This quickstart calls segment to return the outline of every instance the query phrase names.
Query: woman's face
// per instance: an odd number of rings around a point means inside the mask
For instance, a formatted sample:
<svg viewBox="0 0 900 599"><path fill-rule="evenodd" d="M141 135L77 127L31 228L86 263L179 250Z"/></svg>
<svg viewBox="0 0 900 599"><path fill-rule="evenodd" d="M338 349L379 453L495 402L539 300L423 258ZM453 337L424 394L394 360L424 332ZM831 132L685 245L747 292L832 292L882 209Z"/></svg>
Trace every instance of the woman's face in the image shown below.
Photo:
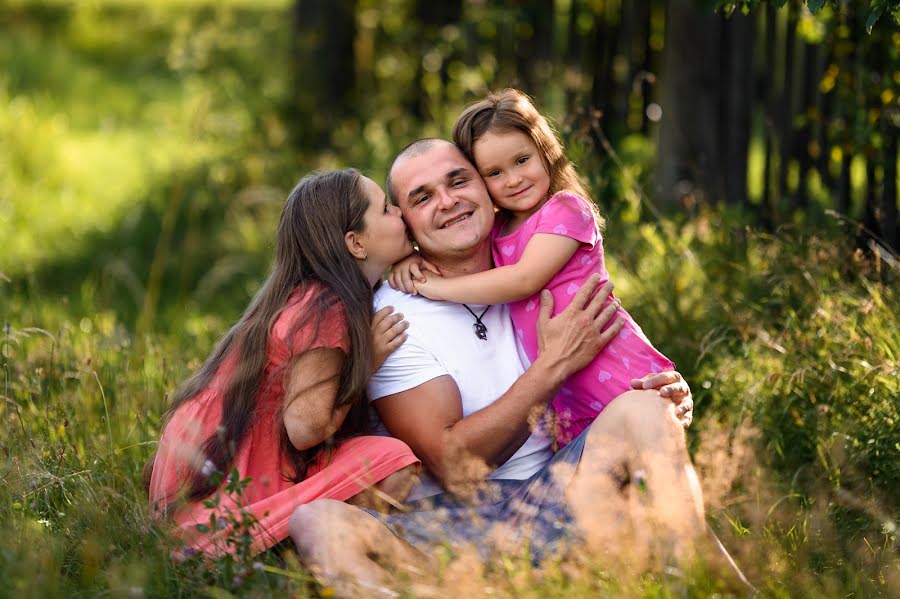
<svg viewBox="0 0 900 599"><path fill-rule="evenodd" d="M383 264L385 268L409 255L413 250L404 221L402 220L399 208L389 203L385 194L378 184L366 177L362 177L361 185L368 200L369 204L364 216L364 230L359 236L360 240L365 247L368 260L373 262L379 266Z"/></svg>

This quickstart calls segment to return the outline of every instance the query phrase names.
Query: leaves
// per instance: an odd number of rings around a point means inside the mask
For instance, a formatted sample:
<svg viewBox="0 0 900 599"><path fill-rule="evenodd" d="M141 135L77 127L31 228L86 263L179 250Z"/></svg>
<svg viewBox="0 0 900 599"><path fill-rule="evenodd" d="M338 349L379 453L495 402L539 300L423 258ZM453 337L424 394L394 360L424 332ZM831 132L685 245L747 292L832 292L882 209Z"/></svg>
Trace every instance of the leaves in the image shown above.
<svg viewBox="0 0 900 599"><path fill-rule="evenodd" d="M807 6L812 13L815 14L824 6L826 0L808 0Z"/></svg>
<svg viewBox="0 0 900 599"><path fill-rule="evenodd" d="M871 34L874 26L881 16L886 8L887 0L873 0L870 6L870 12L866 20L866 30L868 34Z"/></svg>

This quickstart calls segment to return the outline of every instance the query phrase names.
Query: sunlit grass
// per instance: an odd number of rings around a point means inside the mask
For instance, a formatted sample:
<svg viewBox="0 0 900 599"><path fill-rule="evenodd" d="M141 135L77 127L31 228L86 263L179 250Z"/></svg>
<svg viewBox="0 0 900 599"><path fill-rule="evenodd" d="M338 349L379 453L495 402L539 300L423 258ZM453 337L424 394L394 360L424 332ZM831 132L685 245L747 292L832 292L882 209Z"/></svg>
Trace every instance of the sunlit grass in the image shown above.
<svg viewBox="0 0 900 599"><path fill-rule="evenodd" d="M392 148L420 132L399 103L377 107L380 117L364 126L345 122L335 133L335 149L304 158L290 148L279 106L289 95L284 27L289 1L130 0L13 2L0 8L15 17L0 37L0 321L0 488L0 586L16 597L116 596L323 596L288 548L265 556L238 581L219 564L175 563L168 556L179 544L149 513L140 471L154 449L167 397L201 361L254 293L271 260L272 233L286 189L311 166L361 165L379 180ZM576 137L570 152L609 206L605 243L617 294L657 347L676 361L695 391L697 418L688 438L704 481L711 523L758 587L771 596L887 596L900 585L897 533L900 310L895 271L853 249L850 230L835 222L784 228L774 236L749 229L752 216L723 208L658 218L647 203L653 144L638 134L619 142L620 164L608 160L595 171L596 147ZM634 581L591 562L552 564L540 571L511 558L487 568L464 561L451 566L436 587L437 594L552 597L619 595L652 597L705 596L721 591L721 581L701 566L694 572L660 575L641 572ZM755 137L748 156L750 197L762 196L762 141ZM866 184L858 160L851 171L856 200ZM815 180L813 198L827 198L834 192ZM449 121L458 107L448 103L435 118ZM41 19L25 9L51 7Z"/></svg>
<svg viewBox="0 0 900 599"><path fill-rule="evenodd" d="M213 20L183 14L173 32L168 30L173 16L147 3L144 23L129 22L135 16L109 12L107 3L68 3L73 13L61 37L46 37L27 20L0 38L0 63L6 67L0 79L0 163L4 166L0 178L0 243L4 248L0 262L0 271L12 276L38 266L55 256L76 252L86 234L109 232L133 207L147 201L150 191L199 165L211 165L211 179L218 177L214 162L230 159L256 135L251 109L266 108L264 93L281 94L276 60L269 70L252 78L264 82L263 90L237 76L232 67L209 67L210 55L253 53L265 29L277 26L278 12L262 13L255 31L243 32L229 11L238 5L206 3ZM279 126L270 116L269 128Z"/></svg>

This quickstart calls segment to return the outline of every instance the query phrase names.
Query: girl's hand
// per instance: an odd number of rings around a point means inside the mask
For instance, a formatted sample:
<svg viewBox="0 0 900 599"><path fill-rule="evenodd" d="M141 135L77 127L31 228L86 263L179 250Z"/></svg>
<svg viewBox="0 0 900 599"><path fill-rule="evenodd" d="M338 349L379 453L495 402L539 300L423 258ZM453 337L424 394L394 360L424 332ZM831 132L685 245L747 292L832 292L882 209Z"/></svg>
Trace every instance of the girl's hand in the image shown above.
<svg viewBox="0 0 900 599"><path fill-rule="evenodd" d="M405 332L409 325L407 321L403 320L403 315L399 313L393 314L393 306L386 306L373 315L371 328L373 344L373 358L370 376L379 370L388 356L406 340L408 336Z"/></svg>
<svg viewBox="0 0 900 599"><path fill-rule="evenodd" d="M423 258L417 252L394 264L387 279L388 284L393 288L412 295L416 295L415 281L425 281L424 271L431 271L440 277L441 274L438 268Z"/></svg>
<svg viewBox="0 0 900 599"><path fill-rule="evenodd" d="M665 371L658 373L652 373L631 381L632 388L640 390L655 389L664 397L670 399L676 407L676 415L685 429L689 427L692 421L694 404L690 387L678 371Z"/></svg>
<svg viewBox="0 0 900 599"><path fill-rule="evenodd" d="M445 288L446 279L440 276L426 275L421 279L414 282L416 292L421 295L433 300L446 301Z"/></svg>

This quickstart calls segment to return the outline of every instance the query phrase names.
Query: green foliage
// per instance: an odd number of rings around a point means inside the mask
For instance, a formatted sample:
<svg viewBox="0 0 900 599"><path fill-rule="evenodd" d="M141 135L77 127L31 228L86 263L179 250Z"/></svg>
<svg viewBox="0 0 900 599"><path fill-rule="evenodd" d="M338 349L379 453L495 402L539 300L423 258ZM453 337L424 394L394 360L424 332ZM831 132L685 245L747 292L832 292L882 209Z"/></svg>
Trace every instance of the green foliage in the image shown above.
<svg viewBox="0 0 900 599"><path fill-rule="evenodd" d="M397 52L371 57L374 75L357 119L338 123L329 151L309 151L291 140L288 2L99 2L7 2L0 5L0 19L9 24L0 35L0 152L0 392L0 575L9 596L325 596L287 546L251 559L245 534L255 521L241 512L225 515L234 554L218 564L188 556L167 525L151 517L141 471L154 450L167 397L198 365L255 291L271 260L272 235L286 188L310 168L352 163L379 177L398 145L420 134L443 134L469 94L483 92L487 81L510 80L509 66L484 53L466 62L464 31L448 26L429 50L426 96L409 99L399 84L417 66L411 49L426 39L404 27L411 4L393 0L383 12L375 1L360 1L360 60L366 60L366 40L396 36ZM647 135L617 135L612 155L572 117L560 125L569 148L610 220L604 238L617 293L656 345L677 362L695 390L697 417L690 438L698 463L712 462L704 475L712 523L760 587L774 596L887 596L900 578L896 531L898 511L898 357L900 322L897 275L889 266L852 251L853 232L813 212L773 236L749 228L750 215L721 209L658 217L640 186L647 183L655 149ZM590 563L552 564L542 571L510 558L489 568L449 565L443 583L447 589L511 596L706 596L723 590L709 571L619 580ZM496 35L501 10L490 3L469 3L484 38ZM242 481L233 479L227 492L240 494ZM409 118L414 100L422 119Z"/></svg>
<svg viewBox="0 0 900 599"><path fill-rule="evenodd" d="M867 33L871 34L874 26L884 14L888 13L895 23L900 23L900 0L871 0L866 14L865 27ZM772 5L776 8L780 8L785 5L788 0L741 0L736 2L727 0L715 0L711 3L717 9L729 14L736 10L740 10L745 14L767 3ZM804 0L803 2L813 15L818 15L825 6L830 5L836 12L842 9L841 0Z"/></svg>

